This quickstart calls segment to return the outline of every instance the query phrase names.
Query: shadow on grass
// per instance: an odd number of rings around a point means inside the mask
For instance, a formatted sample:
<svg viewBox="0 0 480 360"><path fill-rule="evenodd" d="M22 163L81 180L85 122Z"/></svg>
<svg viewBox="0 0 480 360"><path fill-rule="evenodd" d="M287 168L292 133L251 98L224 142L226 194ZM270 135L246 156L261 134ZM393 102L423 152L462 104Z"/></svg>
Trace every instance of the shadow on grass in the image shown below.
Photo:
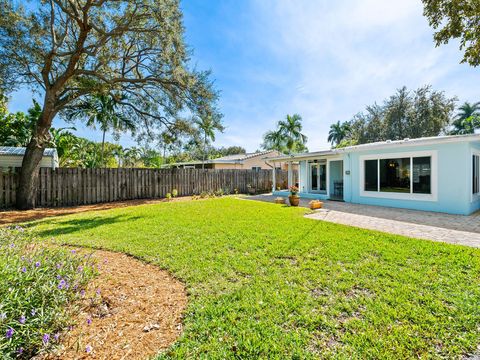
<svg viewBox="0 0 480 360"><path fill-rule="evenodd" d="M51 220L46 220L35 223L28 224L27 226L35 229L38 225L49 224L54 227L36 231L37 234L42 237L55 236L70 234L95 228L106 225L110 225L130 221L134 221L139 219L142 217L138 216L117 215L115 216L92 218L64 220L53 221Z"/></svg>

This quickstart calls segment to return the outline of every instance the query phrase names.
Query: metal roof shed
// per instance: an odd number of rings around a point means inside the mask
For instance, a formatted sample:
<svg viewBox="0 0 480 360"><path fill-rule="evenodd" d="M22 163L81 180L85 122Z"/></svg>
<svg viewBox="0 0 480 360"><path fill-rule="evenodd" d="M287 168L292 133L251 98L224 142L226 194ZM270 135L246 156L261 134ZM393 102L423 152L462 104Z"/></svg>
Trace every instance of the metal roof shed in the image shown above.
<svg viewBox="0 0 480 360"><path fill-rule="evenodd" d="M0 168L21 167L23 159L26 149L25 147L12 147L0 146ZM59 165L57 150L53 148L47 148L44 152L40 165L42 167L56 169Z"/></svg>

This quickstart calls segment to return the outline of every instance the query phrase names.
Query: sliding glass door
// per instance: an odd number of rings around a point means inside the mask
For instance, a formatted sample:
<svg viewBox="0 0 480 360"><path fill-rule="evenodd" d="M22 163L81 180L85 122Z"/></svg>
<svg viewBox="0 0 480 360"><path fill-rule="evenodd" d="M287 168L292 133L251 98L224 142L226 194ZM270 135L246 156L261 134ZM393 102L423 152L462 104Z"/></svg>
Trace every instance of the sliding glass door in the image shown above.
<svg viewBox="0 0 480 360"><path fill-rule="evenodd" d="M326 162L321 163L317 162L310 162L309 165L310 188L310 192L326 192L326 186L327 182L326 175Z"/></svg>

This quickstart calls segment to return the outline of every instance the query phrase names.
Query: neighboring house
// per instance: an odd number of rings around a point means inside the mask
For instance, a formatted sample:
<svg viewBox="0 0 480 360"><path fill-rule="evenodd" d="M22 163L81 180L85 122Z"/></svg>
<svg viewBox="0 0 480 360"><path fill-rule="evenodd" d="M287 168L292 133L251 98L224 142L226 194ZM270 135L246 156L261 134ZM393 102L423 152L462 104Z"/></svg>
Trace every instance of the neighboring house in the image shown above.
<svg viewBox="0 0 480 360"><path fill-rule="evenodd" d="M0 146L0 168L21 167L26 148L22 147L10 147ZM59 165L57 152L56 149L51 148L47 148L44 152L40 165L42 167L55 169Z"/></svg>
<svg viewBox="0 0 480 360"><path fill-rule="evenodd" d="M470 214L480 209L480 133L470 135L444 136L372 143L337 149L273 158L272 162L298 162L300 167L298 183L301 197L338 200L352 203L384 206L460 214ZM273 191L277 195L287 195L286 191Z"/></svg>
<svg viewBox="0 0 480 360"><path fill-rule="evenodd" d="M265 151L261 152L231 155L213 159L206 160L204 166L205 169L250 169L254 170L267 169L273 169L273 164L268 159L272 157L278 157L282 155L281 153L275 150L270 151ZM202 161L195 161L193 162L187 162L170 164L169 167L180 168L187 168L202 169ZM286 170L286 163L276 161L276 168L282 168Z"/></svg>

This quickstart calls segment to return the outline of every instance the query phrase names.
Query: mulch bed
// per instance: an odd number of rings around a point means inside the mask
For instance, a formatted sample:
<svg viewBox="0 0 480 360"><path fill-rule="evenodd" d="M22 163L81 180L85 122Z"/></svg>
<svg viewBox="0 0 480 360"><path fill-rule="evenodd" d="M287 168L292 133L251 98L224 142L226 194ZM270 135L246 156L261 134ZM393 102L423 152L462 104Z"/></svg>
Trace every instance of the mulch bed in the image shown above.
<svg viewBox="0 0 480 360"><path fill-rule="evenodd" d="M192 199L192 197L179 197L177 198L173 198L169 200L165 199L159 199L151 200L147 199L141 200L133 200L105 203L88 205L84 205L72 207L48 208L39 208L32 210L21 211L15 210L8 210L0 211L0 226L5 225L30 221L48 217L73 214L91 211L106 210L116 208L141 205L150 204L154 204L164 202L186 201Z"/></svg>
<svg viewBox="0 0 480 360"><path fill-rule="evenodd" d="M178 337L182 330L182 318L187 302L187 297L184 285L167 272L153 265L144 263L125 254L96 250L93 256L97 258L100 275L90 283L81 303L82 311L75 320L75 324L71 330L60 337L61 344L55 352L38 358L45 359L144 359L152 357L170 346Z"/></svg>

